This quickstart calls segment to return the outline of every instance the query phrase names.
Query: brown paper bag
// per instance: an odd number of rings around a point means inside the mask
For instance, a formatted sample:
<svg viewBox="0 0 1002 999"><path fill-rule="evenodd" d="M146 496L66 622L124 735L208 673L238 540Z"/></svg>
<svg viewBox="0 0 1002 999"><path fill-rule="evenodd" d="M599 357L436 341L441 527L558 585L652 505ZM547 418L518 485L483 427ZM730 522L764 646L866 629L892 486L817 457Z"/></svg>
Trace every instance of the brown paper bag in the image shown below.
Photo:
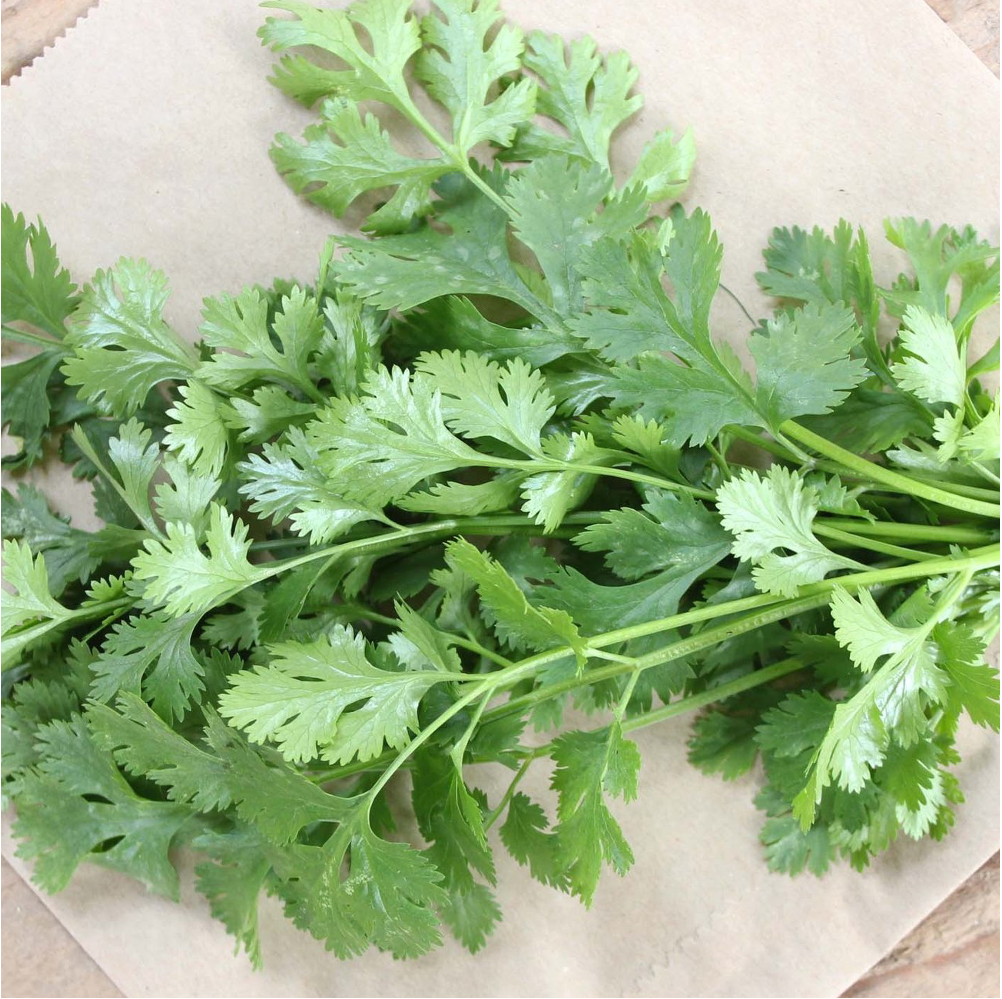
<svg viewBox="0 0 1002 999"><path fill-rule="evenodd" d="M426 958L402 964L377 953L341 963L284 921L273 899L261 906L265 971L253 974L185 877L181 907L152 896L124 878L85 865L67 891L45 901L126 995L189 996L677 996L838 995L999 846L998 739L979 731L965 731L960 776L969 800L944 844L901 842L863 877L841 868L825 877L790 879L767 873L756 840L760 819L752 805L755 777L727 785L699 774L685 761L685 718L639 734L644 761L639 801L618 812L637 859L627 879L606 875L592 910L535 883L498 850L504 921L484 951L473 958L452 942ZM814 3L807 0L624 0L504 0L505 14L521 27L595 36L604 50L625 47L638 65L645 108L620 134L618 160L630 163L653 129L695 127L699 150L696 181L684 201L709 209L725 246L724 281L756 315L769 309L753 282L772 225L832 224L841 216L868 227L885 284L902 264L879 237L883 217L910 214L956 224L971 222L988 238L998 241L998 83L920 1ZM143 255L170 274L174 291L167 318L193 338L202 297L280 275L310 278L324 237L339 224L295 197L275 175L266 152L274 131L298 132L311 117L264 83L272 59L253 38L263 15L252 0L106 0L4 91L2 162L5 200L48 223L64 261L79 280L122 255ZM714 328L740 341L748 327L737 306L721 295ZM81 496L56 480L58 505L67 512L84 511ZM3 854L25 874L7 834Z"/></svg>

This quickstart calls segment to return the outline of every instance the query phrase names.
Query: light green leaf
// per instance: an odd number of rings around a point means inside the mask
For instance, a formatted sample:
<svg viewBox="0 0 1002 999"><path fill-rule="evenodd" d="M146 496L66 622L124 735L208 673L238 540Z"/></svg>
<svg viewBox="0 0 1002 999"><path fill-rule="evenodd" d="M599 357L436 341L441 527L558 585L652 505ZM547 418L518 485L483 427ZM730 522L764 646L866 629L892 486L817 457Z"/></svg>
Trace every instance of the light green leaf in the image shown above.
<svg viewBox="0 0 1002 999"><path fill-rule="evenodd" d="M154 385L169 379L186 379L197 365L193 351L177 337L163 319L163 309L169 296L167 279L163 273L152 268L146 261L122 258L113 269L97 271L91 283L84 288L80 306L73 316L65 342L74 350L62 367L68 384L79 387L79 396L93 402L101 401L114 416L127 417L141 406Z"/></svg>
<svg viewBox="0 0 1002 999"><path fill-rule="evenodd" d="M690 128L675 142L672 131L666 130L658 133L646 143L632 174L626 184L627 188L637 186L643 190L647 201L654 202L678 198L687 188L696 157L695 137Z"/></svg>
<svg viewBox="0 0 1002 999"><path fill-rule="evenodd" d="M812 532L811 525L818 511L817 494L813 487L806 486L799 474L775 464L764 477L747 468L720 487L716 496L724 527L736 537L731 550L739 559L756 562L753 575L759 590L787 597L795 595L799 586L823 579L828 573L840 568L861 568L859 563L830 551Z"/></svg>
<svg viewBox="0 0 1002 999"><path fill-rule="evenodd" d="M162 541L151 539L146 542L144 550L132 560L136 580L146 580L145 597L175 618L191 613L202 614L263 577L267 570L251 565L247 559L250 543L247 537L247 527L217 503L211 503L205 540L208 556L202 551L194 528L189 524L174 522L166 524L166 539Z"/></svg>
<svg viewBox="0 0 1002 999"><path fill-rule="evenodd" d="M430 687L450 676L438 671L389 672L373 665L366 656L365 638L341 626L335 626L327 638L310 643L286 642L273 646L271 663L232 676L230 686L220 697L220 713L236 727L246 730L252 742L274 741L286 759L300 763L317 757L319 747L326 746L325 756L347 762L357 756L364 761L379 754L385 744L398 749L417 726L417 704ZM366 703L346 714L347 708L362 700Z"/></svg>
<svg viewBox="0 0 1002 999"><path fill-rule="evenodd" d="M947 319L933 314L918 306L910 306L905 310L902 327L898 334L898 340L906 352L904 359L894 364L892 370L901 388L929 403L943 402L956 406L963 405L966 383L966 348L957 341L953 327Z"/></svg>

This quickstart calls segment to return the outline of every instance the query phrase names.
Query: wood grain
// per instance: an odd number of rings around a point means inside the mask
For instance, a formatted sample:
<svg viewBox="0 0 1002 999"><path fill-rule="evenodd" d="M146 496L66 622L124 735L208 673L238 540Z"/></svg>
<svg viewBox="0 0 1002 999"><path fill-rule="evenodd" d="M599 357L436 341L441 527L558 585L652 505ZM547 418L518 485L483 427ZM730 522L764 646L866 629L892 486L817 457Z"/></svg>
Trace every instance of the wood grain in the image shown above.
<svg viewBox="0 0 1002 999"><path fill-rule="evenodd" d="M998 853L961 886L846 993L845 997L983 997L1000 995L999 939L1000 866ZM2 947L5 960L0 973L0 996L68 996L119 997L121 993L8 865L2 862ZM19 72L83 16L95 0L0 0L2 31L0 38L0 73L4 82ZM997 77L999 73L999 0L925 0Z"/></svg>

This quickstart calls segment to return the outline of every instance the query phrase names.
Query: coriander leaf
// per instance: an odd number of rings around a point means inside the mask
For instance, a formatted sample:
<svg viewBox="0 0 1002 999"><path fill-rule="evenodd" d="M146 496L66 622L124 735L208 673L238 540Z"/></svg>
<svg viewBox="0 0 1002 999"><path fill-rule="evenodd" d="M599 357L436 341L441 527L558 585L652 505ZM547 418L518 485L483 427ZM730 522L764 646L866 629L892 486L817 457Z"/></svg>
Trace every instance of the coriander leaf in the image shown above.
<svg viewBox="0 0 1002 999"><path fill-rule="evenodd" d="M827 871L836 855L835 846L831 843L828 826L818 824L805 832L790 813L767 818L762 827L759 838L765 850L766 861L770 870L791 875L798 874L805 869L819 877Z"/></svg>
<svg viewBox="0 0 1002 999"><path fill-rule="evenodd" d="M0 255L0 274L2 278L2 321L5 325L14 322L26 322L60 339L65 335L65 321L77 304L76 288L67 270L60 266L55 247L41 219L32 224L20 213L15 216L10 206L5 203L0 208L0 229L2 233L2 251Z"/></svg>
<svg viewBox="0 0 1002 999"><path fill-rule="evenodd" d="M451 431L474 439L487 437L502 441L530 455L541 454L541 433L554 412L552 398L546 388L543 376L524 362L513 358L503 368L473 352L444 351L440 353L423 353L415 360L415 368L440 396L443 418Z"/></svg>
<svg viewBox="0 0 1002 999"><path fill-rule="evenodd" d="M794 801L794 813L806 830L811 824L825 787L834 779L840 787L855 793L863 787L872 770L882 764L891 733L904 749L918 740L928 724L925 713L926 702L944 703L947 697L947 676L937 664L928 638L936 619L920 627L902 628L885 619L866 590L853 597L837 586L833 592L831 606L836 636L864 674L873 670L879 658L889 657L854 696L837 705L831 725L813 758L808 782Z"/></svg>
<svg viewBox="0 0 1002 999"><path fill-rule="evenodd" d="M221 487L221 482L216 478L195 471L189 466L170 455L164 455L161 468L168 474L169 482L158 482L154 488L154 506L158 515L166 522L180 521L189 522L200 536L207 523L211 502Z"/></svg>
<svg viewBox="0 0 1002 999"><path fill-rule="evenodd" d="M286 642L272 646L270 664L237 673L219 700L221 714L235 727L246 730L252 742L275 741L286 760L297 762L315 758L320 747L329 744L327 755L347 762L356 756L365 761L381 753L384 743L397 749L407 740L409 730L417 730L417 703L432 686L452 675L436 671L391 672L372 665L366 655L366 640L349 629L335 625L327 638L308 643ZM346 714L347 708L363 700L367 703Z"/></svg>
<svg viewBox="0 0 1002 999"><path fill-rule="evenodd" d="M236 466L244 479L239 491L252 500L250 510L260 516L270 517L276 524L289 517L297 533L309 536L312 544L325 544L357 524L369 520L387 521L379 511L344 498L331 488L330 480L318 470L318 454L300 430L289 432L284 443L268 443L263 446L261 454L253 454Z"/></svg>
<svg viewBox="0 0 1002 999"><path fill-rule="evenodd" d="M492 891L484 884L475 884L470 887L462 889L455 889L449 892L448 900L439 906L439 912L442 919L449 927L457 939L472 953L477 953L484 945L503 915Z"/></svg>
<svg viewBox="0 0 1002 999"><path fill-rule="evenodd" d="M298 402L279 386L269 385L254 389L250 400L234 397L219 406L219 412L227 429L238 431L237 439L243 442L261 443L290 429L304 424L316 411L315 404Z"/></svg>
<svg viewBox="0 0 1002 999"><path fill-rule="evenodd" d="M18 817L13 832L21 842L17 855L33 863L33 880L50 893L63 889L81 861L88 860L137 878L154 891L175 899L178 895L178 877L167 856L171 843L190 814L188 809L175 803L146 800L135 793L118 771L111 756L100 753L89 737L83 717L77 716L70 721L55 721L38 731L43 758L36 772L26 775L18 797Z"/></svg>
<svg viewBox="0 0 1002 999"><path fill-rule="evenodd" d="M701 364L694 367L686 367L668 358L653 353L638 359L637 367L617 366L612 369L611 395L617 406L635 409L641 416L660 420L665 429L665 439L671 446L679 446L689 442L699 445L711 440L727 425L759 424L760 420L750 400L717 372Z"/></svg>
<svg viewBox="0 0 1002 999"><path fill-rule="evenodd" d="M212 478L218 477L226 460L229 443L229 434L223 418L222 403L209 387L194 379L177 389L182 401L177 403L166 413L174 422L167 427L163 444L170 450L177 453L181 460L190 466L195 473Z"/></svg>
<svg viewBox="0 0 1002 999"><path fill-rule="evenodd" d="M574 540L577 545L587 551L604 551L606 565L621 578L632 581L671 568L684 575L697 568L701 573L727 555L731 541L717 518L702 504L687 495L652 490L642 508L644 512L630 508L605 513L601 522L586 527Z"/></svg>
<svg viewBox="0 0 1002 999"><path fill-rule="evenodd" d="M391 199L369 216L363 228L381 234L404 231L414 217L426 215L432 209L431 186L442 174L455 169L455 165L442 157L424 159L405 155L396 150L374 114L361 115L357 106L342 98L326 99L321 107L321 123L309 127L304 134L305 143L301 144L286 133L279 133L271 152L276 168L296 193L301 193L339 218L343 216L352 202L365 192L388 187L398 188Z"/></svg>
<svg viewBox="0 0 1002 999"><path fill-rule="evenodd" d="M955 406L962 405L966 387L966 349L958 343L953 327L945 318L932 314L917 306L909 306L905 311L898 340L906 353L904 359L894 364L892 371L902 389L929 403L945 402Z"/></svg>
<svg viewBox="0 0 1002 999"><path fill-rule="evenodd" d="M258 928L258 899L273 866L260 837L252 828L240 826L226 833L207 830L194 839L193 846L210 857L212 861L199 863L195 868L196 886L209 902L212 915L219 920L244 948L254 968L260 970L262 966Z"/></svg>
<svg viewBox="0 0 1002 999"><path fill-rule="evenodd" d="M631 802L636 795L640 756L635 743L624 738L618 722L608 728L590 732L569 732L557 738L552 753L556 766L551 783L558 796L558 824L555 830L557 862L567 873L570 889L589 907L593 899L604 858L620 876L633 864L633 855L618 824L604 802L605 793Z"/></svg>
<svg viewBox="0 0 1002 999"><path fill-rule="evenodd" d="M981 462L1000 460L1000 417L999 400L997 396L989 412L971 429L966 432L958 441L959 450L970 460Z"/></svg>
<svg viewBox="0 0 1002 999"><path fill-rule="evenodd" d="M632 174L626 184L627 189L636 187L642 190L647 201L654 202L676 198L683 193L688 185L696 155L694 132L689 128L676 142L671 131L667 130L658 133L646 143Z"/></svg>
<svg viewBox="0 0 1002 999"><path fill-rule="evenodd" d="M597 446L589 434L575 433L569 436L557 433L543 439L541 449L543 460L566 465L566 469L533 474L522 482L523 510L550 533L559 526L567 512L585 501L595 485L596 479L594 472L576 466L592 466L606 464L609 455Z"/></svg>
<svg viewBox="0 0 1002 999"><path fill-rule="evenodd" d="M30 466L43 456L43 440L50 421L50 405L48 383L64 355L57 350L44 350L23 361L3 365L0 369L0 390L3 396L3 425L13 435L21 439L20 451L14 455L4 457L3 462L6 467Z"/></svg>
<svg viewBox="0 0 1002 999"><path fill-rule="evenodd" d="M582 169L563 156L550 156L536 160L517 172L509 182L505 199L512 212L514 230L519 239L533 251L547 281L554 309L562 313L581 310L582 303L580 270L583 250L603 237L621 238L642 221L646 213L642 201L632 197L618 211L611 207L600 213L596 210L611 191L613 178L597 164Z"/></svg>
<svg viewBox="0 0 1002 999"><path fill-rule="evenodd" d="M10 589L2 589L3 623L3 635L7 636L24 623L37 619L60 621L70 617L72 613L54 598L50 591L46 564L42 555L34 556L26 543L6 539L3 544L4 579Z"/></svg>
<svg viewBox="0 0 1002 999"><path fill-rule="evenodd" d="M192 633L198 621L198 615L190 614L173 619L161 613L137 615L114 626L104 643L101 654L91 666L96 674L91 695L99 701L110 701L121 691L140 693L151 703L155 711L169 723L174 719L182 720L193 702L198 703L203 688L204 669L191 649Z"/></svg>
<svg viewBox="0 0 1002 999"><path fill-rule="evenodd" d="M492 100L488 99L489 90L498 79L520 69L523 44L522 31L506 23L494 30L499 18L497 0L435 0L435 6L442 16L432 12L421 19L422 48L416 62L416 76L424 83L432 97L448 111L452 120L452 142L465 158L473 147L482 142L490 142L503 146L509 146L517 126L531 119L535 108L536 88L532 81L524 78L506 87Z"/></svg>
<svg viewBox="0 0 1002 999"><path fill-rule="evenodd" d="M470 516L508 509L517 499L524 476L519 473L501 473L484 483L468 484L459 482L437 483L427 490L413 492L396 501L396 505L405 510L414 512Z"/></svg>
<svg viewBox="0 0 1002 999"><path fill-rule="evenodd" d="M822 579L830 572L840 568L859 568L859 563L831 551L812 534L811 525L818 510L816 489L805 485L800 475L776 464L764 478L747 468L719 488L717 495L717 507L721 514L723 526L735 536L732 551L739 559L756 562L753 575L759 590L787 597L795 595L799 586ZM777 548L790 554L776 554Z"/></svg>
<svg viewBox="0 0 1002 999"><path fill-rule="evenodd" d="M514 580L498 562L462 538L449 543L446 549L446 561L450 568L463 573L475 582L480 597L481 611L502 643L517 649L530 648L540 650L566 645L572 648L581 667L587 654L586 646L570 616L564 611L532 606Z"/></svg>
<svg viewBox="0 0 1002 999"><path fill-rule="evenodd" d="M528 867L533 877L543 883L566 890L567 876L558 863L556 838L552 832L547 832L548 821L542 808L521 792L517 792L509 803L506 820L500 829L500 838L508 851L520 865Z"/></svg>
<svg viewBox="0 0 1002 999"><path fill-rule="evenodd" d="M100 561L91 548L90 542L93 535L70 526L69 521L51 512L44 495L31 485L19 483L16 497L6 490L2 490L2 519L4 536L22 540L34 552L43 556L47 572L50 591L57 598L68 585L75 581L85 583Z"/></svg>
<svg viewBox="0 0 1002 999"><path fill-rule="evenodd" d="M375 835L369 823L367 806L364 798L323 847L297 846L278 869L287 915L342 958L362 953L371 942L399 958L420 956L441 943L434 908L448 904L448 896L439 884L442 876L422 854L405 843L390 843Z"/></svg>
<svg viewBox="0 0 1002 999"><path fill-rule="evenodd" d="M768 425L775 429L785 420L800 416L828 413L839 406L849 392L867 376L865 361L849 357L859 338L859 330L850 309L826 304L808 305L791 315L781 314L766 325L767 335L759 333L749 339L749 349L756 362L757 382L755 399L757 411L768 420Z"/></svg>
<svg viewBox="0 0 1002 999"><path fill-rule="evenodd" d="M250 546L246 526L217 503L211 503L205 540L208 556L201 549L192 525L177 522L167 523L165 541L150 539L132 562L136 579L146 581L144 596L175 618L191 613L202 614L263 577L263 570L249 563L247 556Z"/></svg>
<svg viewBox="0 0 1002 999"><path fill-rule="evenodd" d="M319 455L318 466L353 501L382 505L403 495L428 476L458 467L483 463L477 453L451 433L445 423L441 395L428 381L399 368L374 370L364 384L364 395L357 399L334 398L306 430L308 439Z"/></svg>
<svg viewBox="0 0 1002 999"><path fill-rule="evenodd" d="M435 185L442 198L435 219L450 232L425 225L413 232L371 240L343 236L341 242L350 250L337 266L337 275L353 292L378 308L406 310L446 294L476 294L491 295L512 301L540 319L548 319L551 311L533 295L518 273L505 247L508 215L465 179L450 175ZM506 175L498 168L483 178L494 190L503 188Z"/></svg>
<svg viewBox="0 0 1002 999"><path fill-rule="evenodd" d="M91 283L84 288L80 307L73 315L66 341L74 353L62 364L67 384L79 387L80 397L104 405L114 416L129 416L142 406L151 388L163 380L188 378L196 364L194 352L177 337L163 319L163 309L169 295L168 281L162 272L154 270L146 261L122 258L113 269L96 271Z"/></svg>
<svg viewBox="0 0 1002 999"><path fill-rule="evenodd" d="M534 325L530 327L511 327L487 320L469 299L456 295L448 295L427 301L420 309L408 313L394 332L397 343L402 342L418 351L448 348L476 352L498 362L519 358L531 366L538 367L566 354L581 351L580 341L560 329L549 329Z"/></svg>
<svg viewBox="0 0 1002 999"><path fill-rule="evenodd" d="M754 739L755 721L753 717L727 714L723 711L709 711L696 721L693 734L688 743L688 760L705 774L719 773L725 780L733 780L750 770L758 756L758 748Z"/></svg>
<svg viewBox="0 0 1002 999"><path fill-rule="evenodd" d="M315 390L307 366L308 357L318 347L323 331L322 321L317 312L317 302L298 287L294 287L288 295L283 295L270 325L268 302L257 288L248 288L235 298L228 296L204 300L203 323L199 328L205 343L217 349L209 360L200 364L197 372L198 378L215 387L233 390L259 379L284 381L311 395Z"/></svg>
<svg viewBox="0 0 1002 999"><path fill-rule="evenodd" d="M855 388L840 406L828 415L806 418L803 423L817 433L857 454L874 453L884 451L908 437L927 437L931 434L932 422L926 409L920 402L904 392L885 392L864 388Z"/></svg>
<svg viewBox="0 0 1002 999"><path fill-rule="evenodd" d="M956 705L956 711L965 710L975 724L998 731L1000 726L1000 710L999 705L1000 687L998 670L984 661L985 645L967 625L955 623L939 624L933 629L932 637L938 648L938 661L947 673L950 683L948 694L951 705Z"/></svg>
<svg viewBox="0 0 1002 999"><path fill-rule="evenodd" d="M562 38L536 31L530 34L523 64L538 77L541 83L537 93L536 111L565 129L566 137L529 122L519 129L512 149L502 152L503 157L514 160L532 160L551 151L593 162L609 172L609 148L613 132L640 108L642 100L638 95L628 96L638 74L624 52L613 52L604 59L598 55L596 43L587 37L573 41L566 49Z"/></svg>

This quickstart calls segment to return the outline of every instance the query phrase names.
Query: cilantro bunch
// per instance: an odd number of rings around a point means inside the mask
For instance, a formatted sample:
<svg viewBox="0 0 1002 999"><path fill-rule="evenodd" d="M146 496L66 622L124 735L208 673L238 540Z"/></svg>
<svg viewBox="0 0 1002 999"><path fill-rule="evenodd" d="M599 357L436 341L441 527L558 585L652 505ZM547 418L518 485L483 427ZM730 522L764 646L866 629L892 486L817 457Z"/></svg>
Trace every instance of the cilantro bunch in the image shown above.
<svg viewBox="0 0 1002 999"><path fill-rule="evenodd" d="M886 226L905 271L876 276L862 231L775 229L758 280L778 306L749 332L754 374L710 329L723 252L706 213L673 206L694 166L692 135L655 134L620 184L609 170L611 136L640 106L627 56L502 24L493 0L441 0L422 18L403 0L364 0L340 11L283 0L261 37L282 54L273 82L320 115L302 139L278 135L272 157L294 190L369 233L325 246L312 285L286 281L206 300L195 346L164 322L168 278L143 260L121 260L77 290L43 226L3 208L3 334L36 352L3 368L4 423L21 443L9 469L60 459L91 487L102 529L87 533L56 514L27 480L4 494L3 757L5 795L17 808L16 834L42 888L57 892L84 860L118 869L176 898L171 848L186 843L202 854L197 885L254 962L260 961L256 908L262 891L279 896L290 918L343 958L376 946L404 958L440 943L442 924L475 951L501 916L493 892L497 842L536 878L591 904L604 866L624 875L634 857L609 804L636 797L641 762L634 731L697 709L690 760L730 780L761 762L762 848L771 869L820 873L841 858L860 868L898 837L944 836L962 796L952 769L961 718L999 730L999 677L983 657L998 629L999 409L979 380L998 367L998 349L969 357L972 324L999 301L999 252L972 232L901 219ZM408 790L421 844L395 836L392 810ZM533 801L518 787L529 768L550 770L551 800ZM500 794L481 790L484 765L509 772Z"/></svg>

